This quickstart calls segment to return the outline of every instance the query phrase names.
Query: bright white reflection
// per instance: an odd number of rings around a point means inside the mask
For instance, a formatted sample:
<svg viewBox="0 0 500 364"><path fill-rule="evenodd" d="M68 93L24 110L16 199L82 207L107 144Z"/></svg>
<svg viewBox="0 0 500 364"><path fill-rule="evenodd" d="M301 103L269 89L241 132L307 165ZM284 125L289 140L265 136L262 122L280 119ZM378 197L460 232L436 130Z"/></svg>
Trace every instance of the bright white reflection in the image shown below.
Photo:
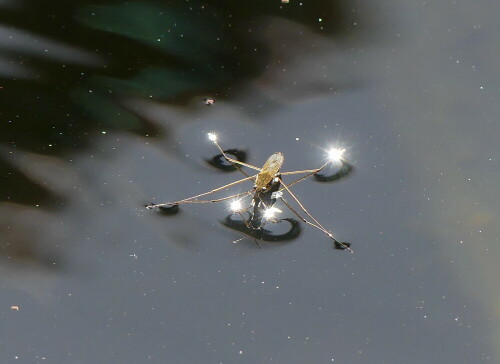
<svg viewBox="0 0 500 364"><path fill-rule="evenodd" d="M264 216L266 219L270 219L276 216L274 215L281 212L282 211L275 207L269 207L271 208L267 208L264 212Z"/></svg>
<svg viewBox="0 0 500 364"><path fill-rule="evenodd" d="M277 192L273 192L271 196L272 199L278 199L282 197L283 196L283 192L281 191L275 191Z"/></svg>
<svg viewBox="0 0 500 364"><path fill-rule="evenodd" d="M345 149L336 148L332 148L327 152L328 154L328 158L330 162L339 162L342 160Z"/></svg>
<svg viewBox="0 0 500 364"><path fill-rule="evenodd" d="M216 142L217 140L217 135L215 133L211 133L211 132L206 135L208 135L208 139L213 142Z"/></svg>
<svg viewBox="0 0 500 364"><path fill-rule="evenodd" d="M240 200L233 200L230 204L230 209L234 212L238 212L242 210L242 204Z"/></svg>

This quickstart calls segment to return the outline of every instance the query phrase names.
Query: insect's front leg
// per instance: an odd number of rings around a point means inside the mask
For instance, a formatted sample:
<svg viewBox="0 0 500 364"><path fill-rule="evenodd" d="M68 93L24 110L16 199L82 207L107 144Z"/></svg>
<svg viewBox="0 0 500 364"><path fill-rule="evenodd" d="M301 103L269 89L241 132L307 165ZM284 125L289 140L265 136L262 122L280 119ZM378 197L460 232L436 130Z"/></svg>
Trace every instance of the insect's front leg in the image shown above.
<svg viewBox="0 0 500 364"><path fill-rule="evenodd" d="M225 152L219 144L217 135L213 133L208 133L208 137L214 144L219 150L223 156L230 164L235 165L235 164L240 165L238 166L234 166L238 169L245 175L248 176L246 173L239 168L239 166L244 166L248 167L248 168L256 170L260 172L261 168L248 164L238 160L233 159L227 156Z"/></svg>

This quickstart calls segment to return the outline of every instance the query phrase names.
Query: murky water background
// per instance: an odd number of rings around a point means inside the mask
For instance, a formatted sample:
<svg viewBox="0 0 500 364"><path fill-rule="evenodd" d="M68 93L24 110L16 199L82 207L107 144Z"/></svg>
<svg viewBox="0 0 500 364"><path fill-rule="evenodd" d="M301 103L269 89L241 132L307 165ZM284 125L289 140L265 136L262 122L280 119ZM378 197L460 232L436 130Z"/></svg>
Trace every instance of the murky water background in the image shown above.
<svg viewBox="0 0 500 364"><path fill-rule="evenodd" d="M106 363L474 363L499 361L500 322L498 276L499 146L499 31L497 2L443 1L438 4L392 1L291 3L282 6L278 0L254 3L211 2L70 2L26 0L22 3L0 1L0 100L0 171L3 183L0 198L1 362ZM238 173L222 173L204 162L218 152L205 135L216 130L223 147L246 149L251 164L261 165L269 155L280 150L285 156L284 170L315 168L324 162L323 148L333 144L344 146L356 170L349 178L329 185L306 180L293 189L314 216L340 240L352 242L355 254L337 250L325 235L304 225L300 237L289 242L256 244L240 234L220 224L228 213L227 204L188 206L172 217L146 210L143 204L180 199L241 178ZM214 106L204 105L204 97L215 97Z"/></svg>

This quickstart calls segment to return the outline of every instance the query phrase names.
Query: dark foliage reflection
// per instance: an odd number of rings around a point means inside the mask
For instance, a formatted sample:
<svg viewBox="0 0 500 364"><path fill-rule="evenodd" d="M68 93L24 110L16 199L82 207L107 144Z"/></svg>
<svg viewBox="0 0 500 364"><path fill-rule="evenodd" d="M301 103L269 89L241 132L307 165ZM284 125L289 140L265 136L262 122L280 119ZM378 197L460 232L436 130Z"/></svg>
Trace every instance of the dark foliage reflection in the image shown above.
<svg viewBox="0 0 500 364"><path fill-rule="evenodd" d="M11 60L13 67L20 66L26 72L17 76L5 69L0 78L3 105L0 116L4 122L0 123L0 143L33 152L53 155L76 150L85 144L93 133L106 129L118 129L151 136L160 135L160 130L129 106L128 99L136 98L181 104L193 95L208 94L229 96L241 85L261 74L265 69L270 52L263 40L255 37L259 24L258 20L265 16L278 16L303 24L314 30L327 34L338 33L343 23L340 2L322 1L283 6L276 2L266 1L258 4L220 0L180 2L176 1L151 1L134 2L107 0L97 3L86 0L67 1L53 0L25 0L21 6L0 9L1 32L15 35L26 42L3 49L4 57ZM25 203L16 190L9 195L0 195L1 199ZM327 15L331 21L318 24L317 17Z"/></svg>
<svg viewBox="0 0 500 364"><path fill-rule="evenodd" d="M5 184L0 195L0 201L10 203L11 214L21 213L20 205L35 206L40 211L64 205L64 196L62 192L16 165L11 153L28 152L32 155L50 155L66 160L68 155L79 152L97 135L113 129L143 136L155 137L169 132L137 112L130 100L149 100L160 103L184 106L193 96L207 95L228 98L265 71L270 55L269 45L257 34L261 25L259 20L269 16L280 17L299 23L324 34L339 34L344 24L340 3L324 0L281 6L279 2L265 1L258 4L223 0L194 1L127 1L107 0L96 2L85 0L66 1L56 0L25 0L14 6L0 8L0 34L11 43L2 45L2 56L11 67L4 67L0 75L0 93L3 101L0 113L0 146L6 147L0 155L0 172ZM26 240L25 251L38 249L30 241ZM166 214L178 213L176 208L160 210ZM319 24L317 20L320 16L330 19ZM245 154L237 155L235 150L235 157L245 159ZM13 235L8 241L18 239Z"/></svg>

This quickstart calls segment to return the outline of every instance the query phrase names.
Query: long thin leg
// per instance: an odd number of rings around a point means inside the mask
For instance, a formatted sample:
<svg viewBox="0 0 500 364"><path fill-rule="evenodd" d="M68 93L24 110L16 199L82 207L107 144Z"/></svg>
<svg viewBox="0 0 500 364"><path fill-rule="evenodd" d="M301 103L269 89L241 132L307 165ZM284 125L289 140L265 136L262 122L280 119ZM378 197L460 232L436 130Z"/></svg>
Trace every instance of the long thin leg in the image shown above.
<svg viewBox="0 0 500 364"><path fill-rule="evenodd" d="M234 182L228 184L212 190L204 193L200 194L187 198L172 203L168 203L152 204L147 206L148 209L152 209L152 208L161 206L170 205L177 205L186 201L187 201L200 197L217 192L245 181L252 179L256 177L256 175L252 176L250 176Z"/></svg>
<svg viewBox="0 0 500 364"><path fill-rule="evenodd" d="M285 174L289 175L294 174L310 172L306 175L302 177L301 177L294 181L288 184L289 187L295 185L295 184L304 180L317 173L318 173L326 167L329 163L326 163L321 167L317 169L313 170L299 171L287 172L281 173L282 175ZM284 187L279 190L281 191L285 189Z"/></svg>
<svg viewBox="0 0 500 364"><path fill-rule="evenodd" d="M328 165L328 163L319 168L314 170L308 170L311 172L306 175L301 177L294 181L287 185L290 186L291 186L306 179L311 176L319 172L323 169ZM281 174L296 174L296 172L302 172L307 173L304 171L296 171L292 172L286 172ZM286 188L281 188L280 191L284 190Z"/></svg>
<svg viewBox="0 0 500 364"><path fill-rule="evenodd" d="M251 227L248 222L243 215L243 212L249 209L247 207L247 209L243 211L239 211L237 212L240 216L245 224L247 228L247 229L251 229ZM256 238L253 238L253 239L255 243L259 248L259 249L263 249L262 248L258 242ZM246 237L245 236L241 238L234 241L233 242L233 243L237 243L237 242L242 240Z"/></svg>
<svg viewBox="0 0 500 364"><path fill-rule="evenodd" d="M172 203L157 204L153 206L157 207L168 205L192 204L207 203L216 203L224 201L242 196L245 196L250 194L254 191L252 190L245 192L236 194L222 198L210 200L192 200L180 201Z"/></svg>
<svg viewBox="0 0 500 364"><path fill-rule="evenodd" d="M282 175L289 175L305 173L310 173L314 174L319 172L323 169L328 165L331 163L329 161L322 166L318 168L314 169L304 170L295 171L285 172L281 172Z"/></svg>
<svg viewBox="0 0 500 364"><path fill-rule="evenodd" d="M297 183L302 181L319 172L326 167L329 163L325 164L319 168L311 170L298 171L286 172L280 174L288 174L288 175L301 173L305 173L309 172L307 175L303 176L292 182L288 184L289 187L294 185ZM278 189L281 191L285 190L284 186L283 188Z"/></svg>
<svg viewBox="0 0 500 364"><path fill-rule="evenodd" d="M281 201L300 219L305 223L324 232L324 230L319 226L309 221L300 215L283 197L281 197Z"/></svg>
<svg viewBox="0 0 500 364"><path fill-rule="evenodd" d="M339 244L350 251L352 253L354 252L346 245L342 243L337 241L330 232L321 225L307 210L299 200L291 191L288 187L282 180L280 177L280 180L284 187L291 196L297 203L308 217L312 219L319 229L325 233L326 235ZM315 225L310 224L313 226Z"/></svg>
<svg viewBox="0 0 500 364"><path fill-rule="evenodd" d="M282 202L300 219L305 223L315 228L316 228L325 233L325 229L323 229L319 226L309 221L300 215L285 199L281 198ZM352 253L353 253L352 249L350 247L343 243L338 241L329 235L329 237L333 239L335 244L336 244L341 247L348 250ZM327 236L329 232L326 232Z"/></svg>
<svg viewBox="0 0 500 364"><path fill-rule="evenodd" d="M250 175L241 169L241 165L239 165L236 163L234 162L240 162L238 161L228 157L222 148L215 139L213 142L220 151L225 159L236 169L242 173L244 175L248 177Z"/></svg>
<svg viewBox="0 0 500 364"><path fill-rule="evenodd" d="M260 249L262 249L261 245L259 244L256 238L253 238L253 239L255 243L258 247Z"/></svg>
<svg viewBox="0 0 500 364"><path fill-rule="evenodd" d="M213 140L213 142L220 151L226 160L233 164L238 164L256 170L260 172L261 170L261 168L239 161L228 157L223 150L219 144L216 140ZM240 171L246 175L246 173L240 169Z"/></svg>

